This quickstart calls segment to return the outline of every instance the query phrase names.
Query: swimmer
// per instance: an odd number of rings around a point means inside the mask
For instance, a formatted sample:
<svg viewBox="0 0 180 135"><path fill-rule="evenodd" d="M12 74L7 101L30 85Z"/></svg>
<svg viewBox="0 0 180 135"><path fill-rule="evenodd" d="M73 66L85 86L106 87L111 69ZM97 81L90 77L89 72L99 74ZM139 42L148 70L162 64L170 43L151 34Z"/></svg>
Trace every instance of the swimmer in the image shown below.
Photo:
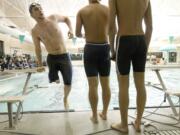
<svg viewBox="0 0 180 135"><path fill-rule="evenodd" d="M83 37L83 35L81 31L82 27L84 27L86 44L84 50L84 66L86 74L88 80L89 90L89 101L91 106L92 112L92 117L89 119L94 123L98 123L98 114L97 110L98 100L98 84L99 80L102 88L102 90L103 110L99 114L99 116L104 120L108 119L107 118L107 113L111 95L110 90L109 80L110 68L110 47L108 43L108 28L109 16L108 11L109 13L108 7L105 6L100 3L99 0L89 0L89 5L88 5L84 7L79 11L77 15L76 30L76 36L79 37Z"/></svg>
<svg viewBox="0 0 180 135"><path fill-rule="evenodd" d="M140 132L141 119L143 114L146 101L146 91L144 83L144 77L146 58L147 52L151 38L152 30L152 22L151 7L150 0L109 0L110 17L110 21L109 30L112 59L116 61L117 72L119 87L119 103L121 118L121 123L116 123L111 125L111 128L119 131L124 133L128 133L128 114L129 96L128 92L129 84L129 75L131 63L132 63L133 67L134 76L134 80L137 93L137 116L135 122L133 122L134 127L137 132ZM143 20L144 20L146 28L144 33L142 26ZM117 34L117 43L115 48L114 46L115 36ZM118 33L116 27L116 19L118 26Z"/></svg>
<svg viewBox="0 0 180 135"><path fill-rule="evenodd" d="M29 7L29 11L32 18L36 21L36 25L33 27L32 32L32 36L35 47L36 56L38 61L38 71L40 72L44 70L44 68L42 62L42 54L41 47L40 43L42 42L46 49L48 53L47 59L47 63L49 68L49 75L48 73L50 83L54 82L59 83L59 80L58 71L60 71L62 75L64 83L64 106L67 110L69 106L68 101L68 96L70 92L71 88L72 76L72 66L71 62L70 57L66 49L64 41L60 27L59 28L58 23L64 23L68 26L69 30L68 35L69 38L73 38L73 32L70 19L68 17L55 14L51 15L47 17L44 15L43 10L40 4L38 3L32 3Z"/></svg>

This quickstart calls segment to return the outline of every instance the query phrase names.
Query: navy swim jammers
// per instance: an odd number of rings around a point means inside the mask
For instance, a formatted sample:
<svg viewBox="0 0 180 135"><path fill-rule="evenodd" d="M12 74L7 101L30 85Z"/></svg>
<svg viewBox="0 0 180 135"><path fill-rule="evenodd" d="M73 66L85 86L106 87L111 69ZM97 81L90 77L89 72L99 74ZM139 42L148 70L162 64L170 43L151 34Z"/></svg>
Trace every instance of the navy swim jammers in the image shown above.
<svg viewBox="0 0 180 135"><path fill-rule="evenodd" d="M87 77L99 76L98 75L99 73L99 75L104 77L109 76L110 72L110 46L106 43L101 44L95 43L86 43L84 50L84 64L85 70Z"/></svg>
<svg viewBox="0 0 180 135"><path fill-rule="evenodd" d="M128 75L130 71L130 66L132 61L133 68L133 71L136 72L144 72L145 70L146 57L147 51L147 46L146 44L144 35L134 35L132 36L121 36L117 41L117 51L116 58L117 70L118 74L123 75Z"/></svg>
<svg viewBox="0 0 180 135"><path fill-rule="evenodd" d="M49 82L51 83L57 81L55 80L59 80L58 71L60 71L62 75L63 79L65 85L71 85L72 79L72 66L69 54L65 53L66 54L60 54L56 55L48 54L47 58L47 62L49 69Z"/></svg>

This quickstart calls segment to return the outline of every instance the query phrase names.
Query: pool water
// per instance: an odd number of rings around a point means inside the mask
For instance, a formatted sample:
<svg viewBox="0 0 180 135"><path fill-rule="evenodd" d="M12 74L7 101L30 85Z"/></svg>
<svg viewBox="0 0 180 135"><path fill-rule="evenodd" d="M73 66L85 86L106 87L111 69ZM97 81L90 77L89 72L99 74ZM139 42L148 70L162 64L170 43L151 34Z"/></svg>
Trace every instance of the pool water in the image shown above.
<svg viewBox="0 0 180 135"><path fill-rule="evenodd" d="M44 72L42 73L38 73L32 74L31 78L29 82L28 93L23 104L23 111L55 111L64 110L63 103L63 81L60 74L60 84L49 84L48 79L48 72ZM84 70L83 66L79 65L79 66L75 65L77 66L73 66L73 74L72 89L69 98L70 108L79 111L86 110L90 110L90 107L88 99L88 84L86 76ZM0 81L0 96L21 95L27 74L19 75L10 79ZM160 71L163 79L167 87L175 89L180 88L180 83L179 85L180 77L180 69L167 69ZM114 107L118 107L118 84L116 74L115 65L112 63L110 78L111 95L111 99L109 109L113 109ZM158 106L164 99L164 93L152 87L147 86L147 101L146 106ZM136 107L136 92L133 80L132 70L131 72L130 77L129 99L130 99L129 107ZM158 79L154 71L146 70L146 75L145 77L146 81L153 81L154 83L158 83ZM99 93L99 98L98 109L102 109L102 105L101 88L99 83L98 91ZM6 104L0 104L0 112L6 112L7 110ZM179 98L173 97L173 103L177 103L178 99ZM170 105L166 103L162 105ZM16 107L14 104L14 110ZM37 84L38 86L40 88L37 88Z"/></svg>

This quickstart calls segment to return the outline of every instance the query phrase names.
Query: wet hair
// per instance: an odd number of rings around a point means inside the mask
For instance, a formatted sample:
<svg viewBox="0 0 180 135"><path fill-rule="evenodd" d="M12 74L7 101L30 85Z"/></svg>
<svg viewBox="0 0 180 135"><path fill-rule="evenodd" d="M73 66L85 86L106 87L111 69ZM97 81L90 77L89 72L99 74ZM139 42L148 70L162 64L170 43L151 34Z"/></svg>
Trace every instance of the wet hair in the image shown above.
<svg viewBox="0 0 180 135"><path fill-rule="evenodd" d="M38 3L34 2L30 4L29 9L29 13L31 14L32 13L32 9L37 6L41 7L42 6Z"/></svg>

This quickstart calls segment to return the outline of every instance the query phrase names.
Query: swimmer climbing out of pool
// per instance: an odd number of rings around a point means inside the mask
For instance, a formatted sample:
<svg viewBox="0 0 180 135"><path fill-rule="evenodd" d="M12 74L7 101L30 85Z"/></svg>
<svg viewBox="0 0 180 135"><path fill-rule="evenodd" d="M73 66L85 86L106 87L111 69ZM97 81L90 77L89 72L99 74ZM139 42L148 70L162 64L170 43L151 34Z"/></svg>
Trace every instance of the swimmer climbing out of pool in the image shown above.
<svg viewBox="0 0 180 135"><path fill-rule="evenodd" d="M69 38L73 38L73 32L70 19L68 17L55 14L51 15L47 17L44 15L43 10L40 4L38 3L32 3L29 7L29 11L32 18L36 21L36 25L33 27L32 32L32 36L35 47L36 56L38 61L38 71L40 72L44 70L44 68L42 62L42 54L41 47L40 43L42 42L44 45L48 53L47 59L47 63L49 68L49 75L48 73L50 83L54 82L59 83L59 80L58 71L60 71L62 75L64 83L64 105L65 109L68 109L69 105L68 104L68 96L70 92L71 88L72 76L72 66L71 62L70 57L66 49L64 41L60 27L59 28L58 23L66 23L69 29L68 36Z"/></svg>

